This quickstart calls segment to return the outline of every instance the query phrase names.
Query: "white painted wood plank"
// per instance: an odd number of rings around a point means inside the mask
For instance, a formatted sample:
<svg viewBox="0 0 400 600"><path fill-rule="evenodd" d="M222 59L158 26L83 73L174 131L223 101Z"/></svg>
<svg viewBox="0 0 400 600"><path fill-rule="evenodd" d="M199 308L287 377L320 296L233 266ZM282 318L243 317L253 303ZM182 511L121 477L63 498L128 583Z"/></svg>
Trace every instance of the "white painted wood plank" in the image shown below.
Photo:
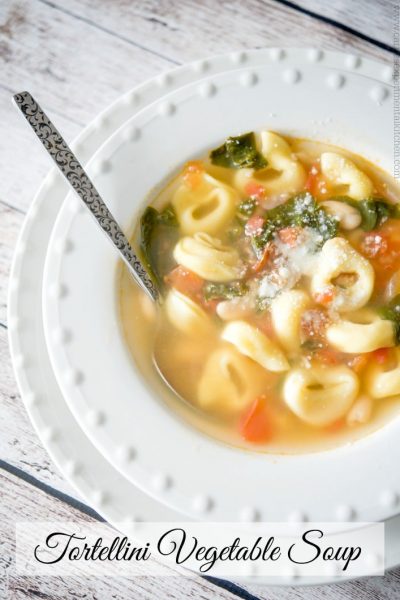
<svg viewBox="0 0 400 600"><path fill-rule="evenodd" d="M386 44L393 45L394 12L397 0L337 0L323 3L319 0L294 0L294 3L305 9L307 9L343 24Z"/></svg>
<svg viewBox="0 0 400 600"><path fill-rule="evenodd" d="M25 211L44 176L50 167L50 161L11 101L12 94L27 88L36 97L68 141L77 135L78 131L121 94L171 65L169 61L144 50L90 25L84 21L69 16L37 0L0 1L0 163L2 167L2 175L0 179L0 199Z"/></svg>
<svg viewBox="0 0 400 600"><path fill-rule="evenodd" d="M12 91L0 86L0 162L1 166L0 189L0 200L18 208L23 211L27 210L44 177L52 166L50 159L15 106L11 102L12 92L22 91L21 87L14 86ZM74 138L80 130L81 126L55 112L48 105L47 98L43 95L43 107L68 141ZM24 81L23 88L30 88L28 81ZM1 80L1 65L0 67L0 82Z"/></svg>
<svg viewBox="0 0 400 600"><path fill-rule="evenodd" d="M23 481L7 473L0 472L0 488L1 492L0 515L0 597L17 600L35 597L54 600L69 598L91 600L125 600L129 598L169 598L178 600L182 598L212 600L233 600L236 596L215 586L203 578L193 575L187 576L173 575L174 570L167 566L164 571L170 575L155 577L142 576L131 578L87 578L83 581L75 576L61 577L23 577L15 573L15 523L19 521L50 521L92 523L96 522L92 518L34 488Z"/></svg>
<svg viewBox="0 0 400 600"><path fill-rule="evenodd" d="M12 257L18 234L23 221L24 215L18 212L14 209L2 204L0 199L0 324L6 324L6 313L7 293L8 281ZM1 382L1 374L0 379Z"/></svg>
<svg viewBox="0 0 400 600"><path fill-rule="evenodd" d="M49 165L48 159L11 103L11 93L28 87L38 98L68 140L77 134L81 125L88 122L102 109L134 85L178 62L184 62L237 48L249 48L278 44L307 46L311 43L330 49L355 51L390 63L390 55L343 32L285 7L271 0L252 0L242 3L237 0L223 4L210 0L201 1L201 11L197 0L173 1L166 3L150 0L132 3L121 0L107 3L96 0L69 0L68 4L60 0L55 0L56 9L43 1L9 0L0 4L0 159L3 173L0 182L0 198L26 211L30 201ZM384 18L382 26L385 36L391 37L388 20ZM385 14L378 4L374 21L380 22L381 14Z"/></svg>
<svg viewBox="0 0 400 600"><path fill-rule="evenodd" d="M81 19L75 19L62 11L54 9L40 0L18 0L7 4L0 3L0 19L4 24L1 34L1 70L0 83L18 91L29 85L31 92L61 114L78 123L85 123L122 93L136 84L170 66L170 62L116 36L100 30Z"/></svg>
<svg viewBox="0 0 400 600"><path fill-rule="evenodd" d="M125 0L115 0L111 3L97 0L70 0L67 5L61 0L52 0L57 7L99 26L105 28L180 62L195 60L211 54L226 52L233 49L243 49L277 45L292 46L320 46L326 49L360 52L367 56L390 61L388 53L334 27L304 15L274 0L255 0L220 2L213 0L194 0L159 2L155 0L145 0L133 3ZM391 29L387 20L382 25L382 35L391 37ZM380 22L382 7L378 2L374 11L374 20ZM318 12L325 13L325 3L315 1L319 6ZM359 16L360 31L365 24L364 18Z"/></svg>

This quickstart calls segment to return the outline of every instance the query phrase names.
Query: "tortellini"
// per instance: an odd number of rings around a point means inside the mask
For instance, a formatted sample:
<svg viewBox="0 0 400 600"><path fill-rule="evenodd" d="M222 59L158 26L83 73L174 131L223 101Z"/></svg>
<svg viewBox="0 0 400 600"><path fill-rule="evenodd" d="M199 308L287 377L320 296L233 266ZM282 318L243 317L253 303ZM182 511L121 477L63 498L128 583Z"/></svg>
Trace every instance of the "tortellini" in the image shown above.
<svg viewBox="0 0 400 600"><path fill-rule="evenodd" d="M394 351L396 363L394 367L388 370L387 371L385 365L381 365L376 363L370 366L367 373L366 386L368 393L374 398L384 398L397 395L400 395L400 348L396 348Z"/></svg>
<svg viewBox="0 0 400 600"><path fill-rule="evenodd" d="M253 360L269 371L276 372L284 371L289 369L289 364L284 354L280 348L265 335L255 327L244 321L231 321L224 329L222 333L222 339L234 345L240 352Z"/></svg>
<svg viewBox="0 0 400 600"><path fill-rule="evenodd" d="M306 178L306 174L303 166L294 155L289 144L281 136L269 131L264 131L260 133L261 143L261 154L267 159L268 163L267 167L256 171L253 169L239 169L235 175L234 181L238 188L245 192L246 186L251 182L261 184L265 189L267 194L274 195L283 193L291 194L300 191L304 186Z"/></svg>
<svg viewBox="0 0 400 600"><path fill-rule="evenodd" d="M217 349L208 358L198 385L198 403L202 408L214 410L220 412L229 412L234 413L242 410L256 397L265 390L266 383L263 379L262 369L252 361L239 353L233 347L225 346Z"/></svg>
<svg viewBox="0 0 400 600"><path fill-rule="evenodd" d="M340 312L352 311L363 307L369 300L373 291L375 275L374 270L370 262L357 252L345 238L337 237L326 241L320 253L316 270L311 279L311 290L314 296L325 292L329 288L334 288L334 296L331 306ZM342 284L338 276L345 276L349 283Z"/></svg>
<svg viewBox="0 0 400 600"><path fill-rule="evenodd" d="M375 311L368 309L363 309L344 315L343 319L331 325L327 329L326 334L328 342L336 349L342 352L349 353L361 353L370 352L383 347L390 347L395 345L394 327L391 321L382 319L377 315Z"/></svg>
<svg viewBox="0 0 400 600"><path fill-rule="evenodd" d="M206 313L199 305L183 294L172 288L168 293L164 305L169 321L179 330L186 334L196 336L206 336L212 333L212 327L210 319Z"/></svg>
<svg viewBox="0 0 400 600"><path fill-rule="evenodd" d="M290 352L295 352L299 350L301 341L300 337L301 323L301 319L304 312L310 305L310 299L305 291L299 290L290 290L281 292L272 302L271 306L272 324L279 341L286 350Z"/></svg>
<svg viewBox="0 0 400 600"><path fill-rule="evenodd" d="M197 232L204 232L210 234L215 234L231 221L235 213L235 208L239 198L238 193L232 188L215 179L206 173L201 176L201 181L199 185L192 188L183 182L178 188L175 193L172 200L172 204L176 213L181 230L186 235L191 235Z"/></svg>
<svg viewBox="0 0 400 600"><path fill-rule="evenodd" d="M215 282L225 282L241 278L243 271L243 266L239 258L238 251L231 247L224 246L220 240L205 233L197 233L192 237L182 237L174 248L174 257L177 263L187 268L203 278Z"/></svg>
<svg viewBox="0 0 400 600"><path fill-rule="evenodd" d="M347 195L356 200L360 200L365 199L371 196L373 192L373 186L371 181L368 176L364 173L349 159L339 154L332 152L326 152L321 154L320 162L321 164L321 171L328 181L339 188L338 192Z"/></svg>
<svg viewBox="0 0 400 600"><path fill-rule="evenodd" d="M359 382L357 377L351 369L345 366L334 366L330 367L318 366L310 368L303 368L293 369L287 376L284 383L283 392L284 399L289 408L302 420L312 426L323 427L334 422L345 415L350 408L358 393L359 387Z"/></svg>

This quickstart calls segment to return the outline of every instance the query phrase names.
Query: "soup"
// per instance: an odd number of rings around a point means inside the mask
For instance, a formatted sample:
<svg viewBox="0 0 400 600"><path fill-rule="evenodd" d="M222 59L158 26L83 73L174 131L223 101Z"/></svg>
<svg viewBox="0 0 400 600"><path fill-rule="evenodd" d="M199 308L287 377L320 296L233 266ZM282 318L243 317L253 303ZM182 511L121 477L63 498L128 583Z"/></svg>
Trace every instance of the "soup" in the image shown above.
<svg viewBox="0 0 400 600"><path fill-rule="evenodd" d="M206 158L188 162L168 184L142 216L138 236L143 257L165 297L157 319L155 308L133 282L124 266L121 271L120 290L121 320L129 349L143 374L151 380L170 407L203 431L227 443L266 452L300 452L325 449L366 435L396 416L400 403L400 211L396 205L399 191L395 181L371 163L340 148L313 141L284 137L268 130L229 138ZM162 383L159 371L175 393Z"/></svg>

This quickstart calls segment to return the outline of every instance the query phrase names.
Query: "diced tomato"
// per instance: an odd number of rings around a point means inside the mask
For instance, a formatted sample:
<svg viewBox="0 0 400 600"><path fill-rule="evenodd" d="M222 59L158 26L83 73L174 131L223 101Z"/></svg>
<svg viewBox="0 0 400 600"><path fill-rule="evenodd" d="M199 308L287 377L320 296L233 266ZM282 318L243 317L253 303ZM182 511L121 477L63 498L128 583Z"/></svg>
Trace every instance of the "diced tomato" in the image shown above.
<svg viewBox="0 0 400 600"><path fill-rule="evenodd" d="M179 265L171 271L165 278L165 282L172 287L173 287L182 293L194 299L200 296L203 286L204 280L196 274L180 265Z"/></svg>
<svg viewBox="0 0 400 600"><path fill-rule="evenodd" d="M391 355L391 349L389 348L380 348L370 353L371 358L376 362L381 365L387 362Z"/></svg>
<svg viewBox="0 0 400 600"><path fill-rule="evenodd" d="M325 197L327 193L327 183L322 176L319 167L319 163L314 163L311 167L306 180L305 189L313 195L314 197L321 198Z"/></svg>
<svg viewBox="0 0 400 600"><path fill-rule="evenodd" d="M321 348L315 352L314 356L315 362L320 362L327 365L334 365L340 363L340 357L337 351L328 348Z"/></svg>
<svg viewBox="0 0 400 600"><path fill-rule="evenodd" d="M304 312L301 321L301 329L303 334L305 338L310 339L319 339L325 337L326 328L329 321L327 314L321 309L311 309Z"/></svg>
<svg viewBox="0 0 400 600"><path fill-rule="evenodd" d="M400 224L399 220L393 219L389 219L376 231L370 232L362 237L359 243L358 248L370 261L375 271L375 293L379 294L383 292L393 274L397 271L400 258Z"/></svg>
<svg viewBox="0 0 400 600"><path fill-rule="evenodd" d="M264 248L262 255L251 267L251 272L254 273L258 273L262 271L267 265L271 258L273 254L273 246L271 243L267 243L265 247Z"/></svg>
<svg viewBox="0 0 400 600"><path fill-rule="evenodd" d="M258 215L252 215L248 220L245 225L245 234L249 236L259 235L262 231L264 223L264 219L262 216Z"/></svg>
<svg viewBox="0 0 400 600"><path fill-rule="evenodd" d="M199 161L189 161L185 166L183 173L183 179L186 185L192 189L194 189L200 185L203 177L204 171L205 170L203 164Z"/></svg>
<svg viewBox="0 0 400 600"><path fill-rule="evenodd" d="M368 363L368 355L366 354L361 354L353 357L349 360L348 365L355 373L359 373L365 368Z"/></svg>
<svg viewBox="0 0 400 600"><path fill-rule="evenodd" d="M278 235L282 242L290 247L296 246L298 239L302 232L302 229L299 227L287 227L279 230Z"/></svg>
<svg viewBox="0 0 400 600"><path fill-rule="evenodd" d="M254 199L260 200L264 199L266 194L266 190L264 186L253 181L251 181L245 185L244 191L246 195Z"/></svg>
<svg viewBox="0 0 400 600"><path fill-rule="evenodd" d="M206 300L202 297L201 296L200 301L203 307L209 311L211 313L216 313L216 310L220 300L216 299Z"/></svg>
<svg viewBox="0 0 400 600"><path fill-rule="evenodd" d="M329 305L333 300L335 296L335 290L333 286L328 286L326 289L321 292L316 293L314 296L315 301L319 304L324 305Z"/></svg>
<svg viewBox="0 0 400 600"><path fill-rule="evenodd" d="M376 232L371 232L364 236L361 244L361 248L364 255L369 258L375 258L387 254L389 247L388 239L380 233Z"/></svg>
<svg viewBox="0 0 400 600"><path fill-rule="evenodd" d="M255 443L261 443L266 442L271 439L273 432L272 416L268 410L268 401L266 395L261 395L254 400L250 406L244 413L241 418L239 424L239 429L240 433L245 440Z"/></svg>

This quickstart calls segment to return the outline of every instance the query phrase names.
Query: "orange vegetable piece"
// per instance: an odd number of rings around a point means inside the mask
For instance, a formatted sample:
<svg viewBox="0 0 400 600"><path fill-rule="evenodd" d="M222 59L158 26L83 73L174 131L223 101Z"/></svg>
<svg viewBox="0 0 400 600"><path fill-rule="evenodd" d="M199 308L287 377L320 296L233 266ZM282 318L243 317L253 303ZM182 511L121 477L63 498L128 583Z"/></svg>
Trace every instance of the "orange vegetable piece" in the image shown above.
<svg viewBox="0 0 400 600"><path fill-rule="evenodd" d="M248 409L244 413L241 418L239 424L239 429L240 433L245 440L255 443L261 443L266 442L273 436L273 426L270 411L268 411L268 401L266 395L261 395L255 399Z"/></svg>
<svg viewBox="0 0 400 600"><path fill-rule="evenodd" d="M272 244L269 243L268 242L264 248L263 253L259 260L258 260L252 265L251 270L254 273L258 273L262 271L267 265L273 253L273 251Z"/></svg>
<svg viewBox="0 0 400 600"><path fill-rule="evenodd" d="M165 283L176 289L180 292L194 299L198 298L202 290L204 280L196 274L189 270L179 265L170 272L165 278Z"/></svg>
<svg viewBox="0 0 400 600"><path fill-rule="evenodd" d="M294 227L287 227L279 230L278 235L282 242L290 247L296 246L298 238L302 231L301 228L292 226Z"/></svg>
<svg viewBox="0 0 400 600"><path fill-rule="evenodd" d="M254 199L256 199L261 200L265 198L266 194L266 190L264 186L255 182L249 181L251 182L247 183L244 189L245 194Z"/></svg>
<svg viewBox="0 0 400 600"><path fill-rule="evenodd" d="M189 161L185 166L183 173L183 179L186 185L192 189L194 189L200 185L202 180L203 175L205 170L203 164L199 161Z"/></svg>
<svg viewBox="0 0 400 600"><path fill-rule="evenodd" d="M386 363L391 355L391 350L392 349L383 347L376 350L370 353L371 358L379 364L383 364Z"/></svg>
<svg viewBox="0 0 400 600"><path fill-rule="evenodd" d="M323 291L315 294L314 297L315 301L319 304L324 305L329 305L333 300L335 296L335 291L333 286L329 286Z"/></svg>
<svg viewBox="0 0 400 600"><path fill-rule="evenodd" d="M322 348L315 352L314 357L316 361L321 362L327 365L334 365L340 362L338 353L336 351L329 348Z"/></svg>
<svg viewBox="0 0 400 600"><path fill-rule="evenodd" d="M361 354L352 358L349 362L349 366L355 373L359 373L365 368L368 363L368 355L366 354Z"/></svg>
<svg viewBox="0 0 400 600"><path fill-rule="evenodd" d="M305 188L313 196L318 198L322 198L326 196L327 192L327 183L322 176L319 167L319 163L316 162L312 164L307 177Z"/></svg>
<svg viewBox="0 0 400 600"><path fill-rule="evenodd" d="M251 236L261 234L264 223L264 219L262 216L258 215L252 215L248 220L245 225L245 231L246 235Z"/></svg>

